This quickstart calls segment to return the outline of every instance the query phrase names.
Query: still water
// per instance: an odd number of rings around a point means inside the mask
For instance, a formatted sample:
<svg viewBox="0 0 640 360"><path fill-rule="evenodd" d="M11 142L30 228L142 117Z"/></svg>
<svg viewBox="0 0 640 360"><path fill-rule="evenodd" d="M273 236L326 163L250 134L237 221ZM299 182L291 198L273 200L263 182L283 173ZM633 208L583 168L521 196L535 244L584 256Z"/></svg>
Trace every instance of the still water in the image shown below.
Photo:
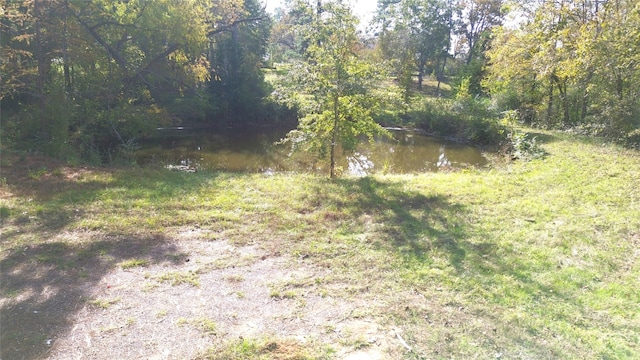
<svg viewBox="0 0 640 360"><path fill-rule="evenodd" d="M291 144L276 144L287 133L287 129L261 129L257 131L245 131L213 132L202 130L174 128L159 130L159 137L143 144L142 148L137 153L137 159L140 164L159 163L171 167L242 172L258 172L271 173L287 171L328 172L328 162L319 160L313 154L291 151ZM364 139L355 153L337 157L337 167L346 175L363 176L375 173L393 173L397 174L410 173L433 172L444 169L482 166L487 163L480 150L476 148L442 140L415 132L398 129L390 129L392 138L377 138L372 144Z"/></svg>

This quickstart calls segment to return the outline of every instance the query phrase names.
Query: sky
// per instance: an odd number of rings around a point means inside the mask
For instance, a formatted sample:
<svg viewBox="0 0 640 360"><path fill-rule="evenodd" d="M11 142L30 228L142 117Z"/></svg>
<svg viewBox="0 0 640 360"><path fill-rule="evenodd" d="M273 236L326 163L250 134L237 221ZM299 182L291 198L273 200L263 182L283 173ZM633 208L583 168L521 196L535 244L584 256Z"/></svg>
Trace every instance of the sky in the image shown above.
<svg viewBox="0 0 640 360"><path fill-rule="evenodd" d="M364 25L366 26L373 16L377 8L377 0L347 0L350 4L355 15L359 17L361 22L360 26ZM262 4L266 4L266 8L268 12L273 13L276 8L281 7L284 2L283 0L261 0Z"/></svg>

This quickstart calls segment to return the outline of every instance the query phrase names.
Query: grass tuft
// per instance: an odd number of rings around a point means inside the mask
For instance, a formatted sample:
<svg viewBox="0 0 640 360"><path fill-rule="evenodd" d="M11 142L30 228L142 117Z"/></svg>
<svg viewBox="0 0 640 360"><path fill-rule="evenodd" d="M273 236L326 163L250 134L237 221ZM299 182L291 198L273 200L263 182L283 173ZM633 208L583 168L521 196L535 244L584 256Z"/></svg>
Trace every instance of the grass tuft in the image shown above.
<svg viewBox="0 0 640 360"><path fill-rule="evenodd" d="M111 299L107 299L99 298L86 301L89 305L103 309L107 309L121 301L121 300L120 296L116 298Z"/></svg>
<svg viewBox="0 0 640 360"><path fill-rule="evenodd" d="M310 356L304 346L293 340L285 339L267 339L258 340L254 339L243 339L227 342L217 347L213 347L197 357L198 360L235 360L254 359L261 360L295 360L320 359L320 357Z"/></svg>
<svg viewBox="0 0 640 360"><path fill-rule="evenodd" d="M130 259L119 263L119 266L124 270L133 268L138 267L144 267L148 265L150 261L143 259Z"/></svg>
<svg viewBox="0 0 640 360"><path fill-rule="evenodd" d="M186 284L196 287L200 286L199 276L196 272L190 271L172 271L160 275L155 278L160 281L165 282L169 282L171 285L176 286Z"/></svg>

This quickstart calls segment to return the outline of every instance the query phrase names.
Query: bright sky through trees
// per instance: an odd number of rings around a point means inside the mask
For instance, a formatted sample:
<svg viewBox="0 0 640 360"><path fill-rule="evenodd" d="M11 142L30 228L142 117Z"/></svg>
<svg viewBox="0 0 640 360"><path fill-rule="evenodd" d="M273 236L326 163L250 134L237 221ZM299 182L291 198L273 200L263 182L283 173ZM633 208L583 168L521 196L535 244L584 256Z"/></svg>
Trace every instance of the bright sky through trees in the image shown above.
<svg viewBox="0 0 640 360"><path fill-rule="evenodd" d="M353 11L355 15L359 18L361 22L360 26L366 26L374 15L377 8L377 0L349 0L348 3L350 4ZM261 0L262 4L266 4L266 10L272 14L276 8L283 6L284 0Z"/></svg>

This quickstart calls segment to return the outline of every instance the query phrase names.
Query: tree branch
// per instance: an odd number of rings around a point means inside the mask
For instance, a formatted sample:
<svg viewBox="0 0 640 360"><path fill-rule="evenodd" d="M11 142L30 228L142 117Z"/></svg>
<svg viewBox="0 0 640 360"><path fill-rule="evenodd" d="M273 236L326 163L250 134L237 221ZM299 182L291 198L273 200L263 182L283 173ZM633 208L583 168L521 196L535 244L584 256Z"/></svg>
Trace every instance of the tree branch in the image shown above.
<svg viewBox="0 0 640 360"><path fill-rule="evenodd" d="M145 66L139 70L131 77L130 81L137 77L142 78L142 73L149 72L149 69L155 64L175 51L180 47L176 44L172 44L164 51L158 54L148 62L146 66Z"/></svg>
<svg viewBox="0 0 640 360"><path fill-rule="evenodd" d="M123 71L125 75L129 72L127 65L127 61L122 57L120 53L113 48L97 33L93 27L89 26L86 22L82 20L78 14L73 14L77 20L89 33L98 43L102 45L111 57L113 58Z"/></svg>
<svg viewBox="0 0 640 360"><path fill-rule="evenodd" d="M225 31L229 31L234 27L240 24L249 22L260 21L264 19L266 17L262 16L260 17L248 18L236 20L229 24L227 24L219 28L211 30L207 35L210 37L214 35Z"/></svg>

